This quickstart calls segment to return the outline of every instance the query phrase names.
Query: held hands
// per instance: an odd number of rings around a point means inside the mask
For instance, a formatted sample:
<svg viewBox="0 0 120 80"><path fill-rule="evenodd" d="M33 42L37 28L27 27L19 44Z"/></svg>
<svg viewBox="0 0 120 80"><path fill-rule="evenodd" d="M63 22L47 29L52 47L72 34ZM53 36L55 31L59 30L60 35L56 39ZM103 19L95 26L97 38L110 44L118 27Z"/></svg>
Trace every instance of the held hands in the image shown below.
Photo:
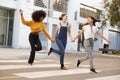
<svg viewBox="0 0 120 80"><path fill-rule="evenodd" d="M75 42L75 38L71 38L71 42Z"/></svg>
<svg viewBox="0 0 120 80"><path fill-rule="evenodd" d="M112 43L108 40L107 42L110 44Z"/></svg>
<svg viewBox="0 0 120 80"><path fill-rule="evenodd" d="M54 43L55 41L55 39L50 40Z"/></svg>

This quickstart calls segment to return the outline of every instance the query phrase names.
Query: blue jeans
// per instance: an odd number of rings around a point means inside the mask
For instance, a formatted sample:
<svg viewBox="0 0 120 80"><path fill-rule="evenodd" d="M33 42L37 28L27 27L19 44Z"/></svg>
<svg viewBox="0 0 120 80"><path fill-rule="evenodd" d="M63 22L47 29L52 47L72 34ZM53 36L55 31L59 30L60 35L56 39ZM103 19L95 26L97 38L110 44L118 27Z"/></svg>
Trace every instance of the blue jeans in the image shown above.
<svg viewBox="0 0 120 80"><path fill-rule="evenodd" d="M60 64L63 65L64 65L64 57L66 45L66 41L64 44L60 39L56 39L56 42L59 48L59 50L53 49L52 52L57 53L59 56L60 54Z"/></svg>

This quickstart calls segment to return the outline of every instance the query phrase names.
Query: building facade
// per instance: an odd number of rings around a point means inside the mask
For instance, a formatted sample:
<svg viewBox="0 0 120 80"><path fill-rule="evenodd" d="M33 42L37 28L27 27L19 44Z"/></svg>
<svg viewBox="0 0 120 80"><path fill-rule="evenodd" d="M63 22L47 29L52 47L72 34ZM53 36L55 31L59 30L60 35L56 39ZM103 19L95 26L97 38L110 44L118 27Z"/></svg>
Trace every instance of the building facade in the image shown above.
<svg viewBox="0 0 120 80"><path fill-rule="evenodd" d="M53 37L54 37L54 34L56 26L59 22L58 18L63 12L66 13L67 13L68 4L68 0L12 0L4 1L6 0L1 0L0 3L0 25L0 46L3 47L21 48L30 48L30 44L29 43L28 38L30 31L29 27L26 26L22 24L20 19L19 10L22 9L24 13L24 16L26 20L31 20L31 15L33 11L41 9L46 11L47 15L47 16L44 21L45 25L46 24L49 34ZM41 32L40 35L40 39L42 43L43 49L49 49L51 46L56 47L56 44L54 43L52 43L45 37L43 32ZM78 42L74 43L71 45L76 45L77 43ZM78 31L78 28L76 28L75 31ZM72 48L75 50L76 48L77 47ZM70 41L67 42L70 43ZM69 20L68 21L69 23Z"/></svg>
<svg viewBox="0 0 120 80"><path fill-rule="evenodd" d="M98 9L82 4L80 3L85 3L80 1L82 0L76 0L78 1L72 0L6 0L0 0L0 47L5 47L18 48L27 49L25 48L30 48L30 44L29 43L28 38L30 31L29 27L26 26L22 24L20 19L19 10L22 9L24 13L23 13L26 20L31 20L31 15L33 11L41 9L46 11L47 15L47 16L44 21L45 25L46 24L49 34L53 37L54 37L54 33L56 28L56 26L59 22L58 17L63 13L67 13L68 15L68 22L72 25L71 32L73 36L73 37L77 35L78 34L81 23L85 23L86 21L84 13L85 13L86 9L91 13L93 14L93 13L95 14L94 16L98 17L96 14L98 14L97 11ZM112 33L117 31L113 31L113 29L109 30L110 29L104 30L106 29L102 30L101 30L106 37L109 38L109 36L111 41L116 41L116 36L118 43L120 43L120 34L118 30L116 34ZM44 50L46 50L50 48L51 46L55 48L57 48L57 47L56 43L52 43L43 35L45 34L41 32L40 35L40 39ZM80 51L84 50L83 45L83 40L85 39L82 39L82 41L79 45L79 40L72 44L68 36L68 40L66 50L78 50L78 47L80 47ZM102 47L105 42L101 40L97 35L97 39L95 42L94 50L97 51L98 51L99 48ZM115 44L109 47L113 48L118 49L120 50L120 46L118 46L116 47L117 43L116 45ZM113 40L109 34L112 35L110 34L114 35L115 39ZM101 24L98 24L98 26L99 28ZM107 30L107 34L105 33ZM109 32L112 31L114 32ZM98 45L99 43L99 47Z"/></svg>

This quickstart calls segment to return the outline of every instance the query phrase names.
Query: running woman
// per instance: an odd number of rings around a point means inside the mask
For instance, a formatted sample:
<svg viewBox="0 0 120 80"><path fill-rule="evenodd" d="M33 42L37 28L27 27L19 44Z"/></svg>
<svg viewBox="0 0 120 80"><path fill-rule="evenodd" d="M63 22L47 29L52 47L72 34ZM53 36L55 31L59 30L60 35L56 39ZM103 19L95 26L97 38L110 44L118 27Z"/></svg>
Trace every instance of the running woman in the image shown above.
<svg viewBox="0 0 120 80"><path fill-rule="evenodd" d="M55 34L55 38L54 42L55 40L59 48L59 50L58 50L51 48L50 49L48 53L49 56L51 53L51 52L58 53L56 54L60 55L60 59L61 69L63 70L67 70L67 69L64 65L64 60L65 50L67 42L67 32L72 42L71 30L71 26L67 21L67 15L66 14L62 14L59 18L60 21L58 25L57 26Z"/></svg>
<svg viewBox="0 0 120 80"><path fill-rule="evenodd" d="M96 33L102 38L108 42L109 43L111 42L101 34L97 27L95 27L95 23L97 22L101 22L98 20L97 20L91 16L90 15L87 19L87 22L83 27L81 31L73 40L73 42L78 38L80 37L83 32L84 34L84 38L85 38L84 42L84 46L86 50L87 54L86 52L86 56L81 59L80 58L77 62L77 66L78 68L80 64L84 61L89 59L90 69L90 71L97 73L94 67L93 62L93 55L92 51L94 43L94 37Z"/></svg>
<svg viewBox="0 0 120 80"><path fill-rule="evenodd" d="M41 10L37 10L32 13L32 20L28 21L25 20L23 16L23 11L21 10L19 11L21 16L21 20L23 24L30 27L31 31L29 35L29 40L31 47L30 57L29 58L28 62L31 66L33 64L35 56L35 52L38 51L42 50L42 46L39 38L39 34L42 30L44 32L46 36L49 40L53 41L51 37L48 33L47 29L44 23L43 22L43 21L46 16L46 15L45 11Z"/></svg>

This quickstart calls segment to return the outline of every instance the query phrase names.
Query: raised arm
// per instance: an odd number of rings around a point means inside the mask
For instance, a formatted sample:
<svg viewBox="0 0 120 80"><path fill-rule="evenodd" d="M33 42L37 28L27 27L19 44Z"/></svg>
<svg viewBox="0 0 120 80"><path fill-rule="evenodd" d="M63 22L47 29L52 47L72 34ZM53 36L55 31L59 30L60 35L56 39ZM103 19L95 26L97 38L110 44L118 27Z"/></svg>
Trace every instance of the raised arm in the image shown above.
<svg viewBox="0 0 120 80"><path fill-rule="evenodd" d="M19 12L21 16L21 19L22 23L28 26L30 26L31 22L32 21L27 21L25 20L23 14L23 12L20 8Z"/></svg>
<svg viewBox="0 0 120 80"><path fill-rule="evenodd" d="M103 34L99 32L101 31L97 31L97 33L101 38L105 40L110 44L111 42L106 38L102 35Z"/></svg>

